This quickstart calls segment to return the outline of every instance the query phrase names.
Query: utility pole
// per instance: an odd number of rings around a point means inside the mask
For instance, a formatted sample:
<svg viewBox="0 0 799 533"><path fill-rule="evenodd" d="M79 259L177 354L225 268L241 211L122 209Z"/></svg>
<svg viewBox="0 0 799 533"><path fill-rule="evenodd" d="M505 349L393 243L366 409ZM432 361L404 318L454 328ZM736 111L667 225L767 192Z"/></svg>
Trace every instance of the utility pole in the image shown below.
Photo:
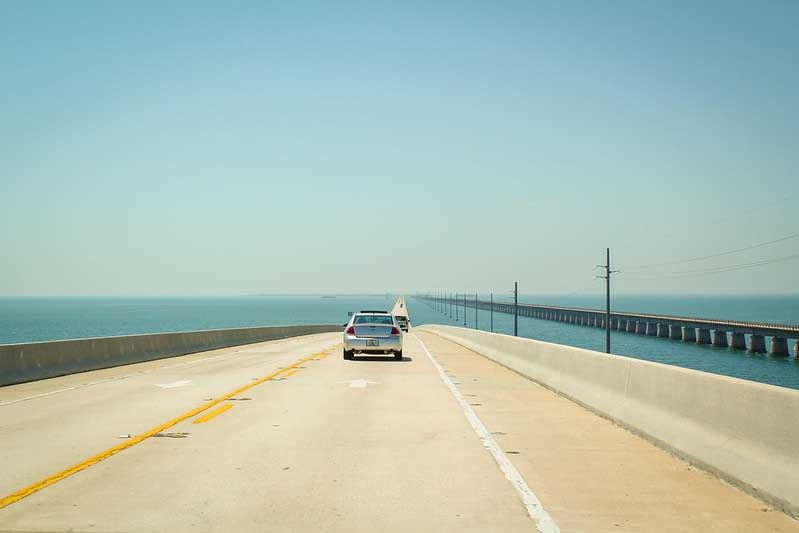
<svg viewBox="0 0 799 533"><path fill-rule="evenodd" d="M490 295L490 330L493 334L493 312L494 308L493 303L493 292L491 292Z"/></svg>
<svg viewBox="0 0 799 533"><path fill-rule="evenodd" d="M458 295L458 293L455 293L454 304L455 313L455 317L456 323L459 322L458 309L457 301Z"/></svg>
<svg viewBox="0 0 799 533"><path fill-rule="evenodd" d="M514 282L514 336L518 336L518 282Z"/></svg>
<svg viewBox="0 0 799 533"><path fill-rule="evenodd" d="M605 343L606 353L611 354L610 337L610 287L611 275L621 271L615 270L611 270L610 261L610 252L609 248L606 248L606 265L596 265L600 268L605 268L605 276L596 276L606 280L606 299L605 322Z"/></svg>
<svg viewBox="0 0 799 533"><path fill-rule="evenodd" d="M475 293L475 330L479 329L478 326L478 295L479 294Z"/></svg>
<svg viewBox="0 0 799 533"><path fill-rule="evenodd" d="M464 326L467 326L467 295L465 292L463 295L463 308Z"/></svg>

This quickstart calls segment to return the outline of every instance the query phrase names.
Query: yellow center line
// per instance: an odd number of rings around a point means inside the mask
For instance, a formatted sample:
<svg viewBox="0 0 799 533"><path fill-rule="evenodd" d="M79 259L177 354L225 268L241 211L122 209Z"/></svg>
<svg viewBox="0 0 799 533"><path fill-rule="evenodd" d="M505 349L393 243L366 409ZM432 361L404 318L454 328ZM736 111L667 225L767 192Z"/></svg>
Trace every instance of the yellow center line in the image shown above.
<svg viewBox="0 0 799 533"><path fill-rule="evenodd" d="M233 407L233 404L226 404L198 418L193 421L193 424L203 423L211 419L220 414Z"/></svg>
<svg viewBox="0 0 799 533"><path fill-rule="evenodd" d="M295 368L290 371L286 372L281 375L285 378L286 378L298 372L298 369Z"/></svg>
<svg viewBox="0 0 799 533"><path fill-rule="evenodd" d="M1 509L95 464L139 443L156 434L223 402L228 399L269 380L282 373L309 361L320 354L316 353L237 389L218 398L204 404L124 442L97 454L85 460L48 477L31 484L11 494L0 499L0 509ZM321 353L332 351L338 346L322 351Z"/></svg>

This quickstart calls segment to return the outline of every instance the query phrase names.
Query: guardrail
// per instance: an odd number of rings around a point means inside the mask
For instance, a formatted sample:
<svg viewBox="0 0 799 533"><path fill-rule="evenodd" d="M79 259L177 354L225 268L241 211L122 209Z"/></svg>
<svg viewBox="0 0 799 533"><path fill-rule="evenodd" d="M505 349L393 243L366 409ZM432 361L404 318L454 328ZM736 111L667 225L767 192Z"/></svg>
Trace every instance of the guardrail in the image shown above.
<svg viewBox="0 0 799 533"><path fill-rule="evenodd" d="M296 325L292 326L274 326L209 330L107 337L0 345L0 386L54 377L69 374L142 362L228 347L311 334L342 331L341 325Z"/></svg>

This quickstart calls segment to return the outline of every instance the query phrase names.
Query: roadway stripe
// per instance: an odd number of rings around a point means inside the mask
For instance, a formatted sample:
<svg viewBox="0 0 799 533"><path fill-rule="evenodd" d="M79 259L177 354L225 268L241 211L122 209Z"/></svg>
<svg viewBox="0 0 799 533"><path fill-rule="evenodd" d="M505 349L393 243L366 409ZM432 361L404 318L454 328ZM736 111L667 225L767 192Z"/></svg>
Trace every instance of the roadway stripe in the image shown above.
<svg viewBox="0 0 799 533"><path fill-rule="evenodd" d="M93 465L141 442L152 436L225 401L243 392L269 380L282 373L297 367L326 352L333 350L336 346L314 354L239 388L216 399L208 402L144 433L95 455L66 469L34 483L0 499L0 509L1 509Z"/></svg>
<svg viewBox="0 0 799 533"><path fill-rule="evenodd" d="M0 402L0 407L14 404L39 398L92 386L143 375L149 374L159 370L168 369L185 366L190 366L215 360L224 357L240 353L246 353L254 348L250 345L243 345L247 347L241 349L199 359L192 360L169 365L165 365L120 376L115 376L73 386L38 394L26 397ZM262 341L265 342L276 342L293 339L294 337L284 339L276 339L272 341ZM142 362L133 364L145 364L153 361L144 361ZM185 354L177 358L196 354ZM216 350L227 350L227 348L220 348ZM325 354L320 357L325 357L328 353L323 352Z"/></svg>
<svg viewBox="0 0 799 533"><path fill-rule="evenodd" d="M193 421L193 424L197 424L206 422L233 407L233 404L225 404L217 409L198 418Z"/></svg>
<svg viewBox="0 0 799 533"><path fill-rule="evenodd" d="M552 518L544 509L540 501L530 488L520 473L506 456L482 422L466 400L435 359L430 353L425 345L414 332L413 334L425 353L438 372L439 376L452 393L459 404L468 420L480 439L483 445L491 454L499 467L521 498L529 516L534 520L537 530L542 533L560 533L559 528Z"/></svg>

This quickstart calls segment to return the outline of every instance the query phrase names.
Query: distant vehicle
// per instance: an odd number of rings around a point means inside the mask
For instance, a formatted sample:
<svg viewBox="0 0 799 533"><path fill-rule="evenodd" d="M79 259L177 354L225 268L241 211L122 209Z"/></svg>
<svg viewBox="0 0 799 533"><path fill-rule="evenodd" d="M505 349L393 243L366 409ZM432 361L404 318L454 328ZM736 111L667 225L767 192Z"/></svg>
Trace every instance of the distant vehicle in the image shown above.
<svg viewBox="0 0 799 533"><path fill-rule="evenodd" d="M407 332L409 331L409 324L408 317L403 315L395 315L395 318L400 327L401 330Z"/></svg>
<svg viewBox="0 0 799 533"><path fill-rule="evenodd" d="M353 359L355 353L374 354L393 354L395 360L402 360L403 338L401 328L395 317L384 311L362 311L353 315L345 327L343 335L343 359Z"/></svg>

